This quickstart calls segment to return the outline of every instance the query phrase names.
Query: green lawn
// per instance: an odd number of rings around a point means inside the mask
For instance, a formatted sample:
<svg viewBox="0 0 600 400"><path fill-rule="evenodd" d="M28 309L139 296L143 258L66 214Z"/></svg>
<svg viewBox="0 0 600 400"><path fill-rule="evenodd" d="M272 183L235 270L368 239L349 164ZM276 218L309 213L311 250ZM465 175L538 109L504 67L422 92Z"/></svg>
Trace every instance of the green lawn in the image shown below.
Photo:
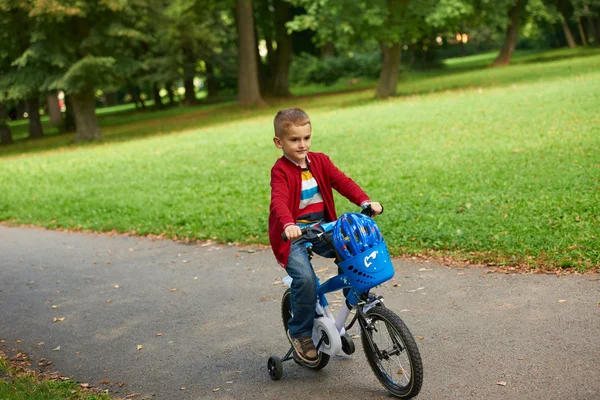
<svg viewBox="0 0 600 400"><path fill-rule="evenodd" d="M460 69L437 76L427 74L406 76L399 85L400 97L374 102L372 90L343 94L289 99L255 110L241 110L229 102L207 108L173 109L158 113L118 114L103 120L104 143L76 146L65 134L0 149L0 220L58 228L131 231L141 234L162 234L173 237L268 244L266 233L269 201L269 170L280 153L272 144L272 118L279 107L303 106L313 119L313 151L323 151L387 209L377 220L393 253L417 254L427 252L502 264L527 264L587 269L600 264L600 55L594 53L589 56L526 62L500 69ZM338 211L357 210L338 196Z"/></svg>

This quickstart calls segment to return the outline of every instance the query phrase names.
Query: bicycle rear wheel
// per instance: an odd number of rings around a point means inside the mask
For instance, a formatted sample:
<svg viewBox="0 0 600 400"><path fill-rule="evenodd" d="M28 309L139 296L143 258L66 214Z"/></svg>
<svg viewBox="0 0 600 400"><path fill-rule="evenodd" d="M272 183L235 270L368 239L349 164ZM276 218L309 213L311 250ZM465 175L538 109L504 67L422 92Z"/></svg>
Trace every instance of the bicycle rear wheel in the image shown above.
<svg viewBox="0 0 600 400"><path fill-rule="evenodd" d="M376 377L389 392L395 396L403 398L410 398L416 396L420 391L423 380L423 370L422 361L414 338L402 320L392 311L384 307L374 307L366 312L366 319L361 330L361 338L366 357Z"/></svg>
<svg viewBox="0 0 600 400"><path fill-rule="evenodd" d="M292 315L291 304L291 289L288 288L284 293L281 304L282 319L287 338L288 322ZM330 357L329 355L318 351L318 360L313 363L308 363L294 356L294 361L299 364L315 370L319 370L323 368L328 364Z"/></svg>

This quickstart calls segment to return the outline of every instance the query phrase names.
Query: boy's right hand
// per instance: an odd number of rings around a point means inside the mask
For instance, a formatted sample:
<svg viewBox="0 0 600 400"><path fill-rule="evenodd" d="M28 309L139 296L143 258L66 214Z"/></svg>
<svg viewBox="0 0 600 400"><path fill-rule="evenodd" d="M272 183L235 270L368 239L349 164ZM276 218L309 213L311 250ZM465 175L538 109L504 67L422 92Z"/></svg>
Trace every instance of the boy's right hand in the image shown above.
<svg viewBox="0 0 600 400"><path fill-rule="evenodd" d="M290 225L285 228L284 232L288 240L294 240L302 236L302 233L301 228L295 225Z"/></svg>

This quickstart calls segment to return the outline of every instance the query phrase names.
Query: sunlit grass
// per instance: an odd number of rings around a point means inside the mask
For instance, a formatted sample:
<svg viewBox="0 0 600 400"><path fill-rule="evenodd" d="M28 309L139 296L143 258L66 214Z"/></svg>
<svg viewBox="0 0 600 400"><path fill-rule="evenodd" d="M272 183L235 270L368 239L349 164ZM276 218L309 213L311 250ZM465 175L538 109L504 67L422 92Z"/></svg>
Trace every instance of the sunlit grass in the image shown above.
<svg viewBox="0 0 600 400"><path fill-rule="evenodd" d="M264 109L242 110L232 105L193 114L171 115L166 110L164 118L106 127L104 144L68 147L69 151L49 152L0 159L0 220L58 228L131 231L141 234L166 234L171 237L259 243L268 243L269 170L279 153L272 143L272 117L277 109L289 106L303 106L312 118L314 132L313 151L324 151L375 199L385 204L386 213L377 220L394 254L429 252L503 264L539 264L586 269L600 264L600 113L600 56L572 59L533 64L528 67L547 75L519 81L520 66L502 69L502 84L374 101L370 91L340 95L283 100ZM357 210L338 197L339 211ZM166 135L143 138L152 128ZM116 141L123 135L139 139L111 143L113 134ZM178 129L188 129L180 134L168 133ZM496 70L485 70L495 79Z"/></svg>

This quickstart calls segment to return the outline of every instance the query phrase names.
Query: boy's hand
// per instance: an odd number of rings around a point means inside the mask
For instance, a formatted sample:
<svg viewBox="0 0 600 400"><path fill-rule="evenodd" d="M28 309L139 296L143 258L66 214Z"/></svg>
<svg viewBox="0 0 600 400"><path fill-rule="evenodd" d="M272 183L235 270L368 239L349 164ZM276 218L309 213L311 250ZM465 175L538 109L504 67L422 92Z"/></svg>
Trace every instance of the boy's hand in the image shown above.
<svg viewBox="0 0 600 400"><path fill-rule="evenodd" d="M295 225L290 225L285 228L285 233L288 240L294 240L302 236L302 233L301 228Z"/></svg>
<svg viewBox="0 0 600 400"><path fill-rule="evenodd" d="M379 202L371 202L370 205L373 211L374 211L374 215L378 215L382 213L383 212L383 208Z"/></svg>

